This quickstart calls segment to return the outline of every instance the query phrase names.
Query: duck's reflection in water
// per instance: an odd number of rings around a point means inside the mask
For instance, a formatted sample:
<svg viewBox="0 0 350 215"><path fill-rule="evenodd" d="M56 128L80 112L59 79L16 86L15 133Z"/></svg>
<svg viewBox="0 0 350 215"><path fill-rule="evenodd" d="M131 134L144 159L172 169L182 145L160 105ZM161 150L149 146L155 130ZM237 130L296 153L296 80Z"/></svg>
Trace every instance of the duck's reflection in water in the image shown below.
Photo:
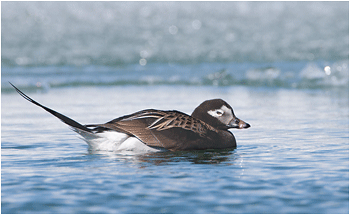
<svg viewBox="0 0 350 215"><path fill-rule="evenodd" d="M175 152L167 151L157 152L141 154L137 154L131 151L122 153L101 151L89 151L89 156L101 156L119 161L136 164L140 168L144 168L149 166L160 165L174 165L179 163L200 164L219 164L232 165L236 162L234 162L239 156L235 154L235 149L225 149L223 150L208 150L186 151L179 151Z"/></svg>
<svg viewBox="0 0 350 215"><path fill-rule="evenodd" d="M235 150L231 149L232 150L209 150L193 151L171 152L162 152L137 155L136 159L144 165L170 165L179 162L188 162L194 164L218 164L226 162L235 159L233 155ZM232 162L228 163L229 164Z"/></svg>

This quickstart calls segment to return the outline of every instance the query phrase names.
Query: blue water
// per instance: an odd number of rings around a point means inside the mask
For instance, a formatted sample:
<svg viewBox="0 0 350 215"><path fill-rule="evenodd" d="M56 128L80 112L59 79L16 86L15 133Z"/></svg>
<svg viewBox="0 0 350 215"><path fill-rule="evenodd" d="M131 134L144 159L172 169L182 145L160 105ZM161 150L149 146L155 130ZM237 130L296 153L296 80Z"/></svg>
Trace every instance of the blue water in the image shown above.
<svg viewBox="0 0 350 215"><path fill-rule="evenodd" d="M349 213L349 2L130 2L2 2L1 130L1 213L333 213ZM231 130L236 137L238 146L233 150L152 153L148 154L126 154L88 151L87 144L65 125L54 117L20 97L7 82L14 84L35 100L84 124L103 123L117 117L144 109L178 110L189 114L205 99L222 98L234 108L236 116L250 124L251 128L244 130Z"/></svg>
<svg viewBox="0 0 350 215"><path fill-rule="evenodd" d="M86 144L58 120L13 93L2 94L2 213L9 213L348 213L349 203L349 177L348 92L333 90L304 90L238 87L151 86L115 86L111 87L76 87L52 90L46 93L29 93L37 100L83 123L105 122L115 117L149 107L161 109L175 109L190 113L196 105L206 98L214 98L220 96L234 107L236 115L250 123L252 127L247 130L231 130L237 136L238 148L231 151L171 152L138 155L127 155L108 153L89 154Z"/></svg>

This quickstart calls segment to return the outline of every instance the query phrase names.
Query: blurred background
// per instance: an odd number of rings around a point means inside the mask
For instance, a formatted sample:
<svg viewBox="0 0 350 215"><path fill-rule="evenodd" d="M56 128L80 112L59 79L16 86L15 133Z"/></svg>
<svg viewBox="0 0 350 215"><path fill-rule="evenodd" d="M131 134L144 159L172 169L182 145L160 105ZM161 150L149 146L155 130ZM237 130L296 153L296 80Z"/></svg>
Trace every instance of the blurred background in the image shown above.
<svg viewBox="0 0 350 215"><path fill-rule="evenodd" d="M45 86L49 87L93 85L144 84L229 85L259 85L312 88L317 87L348 86L349 28L349 9L348 2L2 2L2 90L7 90L9 86L6 82L11 80L25 87Z"/></svg>

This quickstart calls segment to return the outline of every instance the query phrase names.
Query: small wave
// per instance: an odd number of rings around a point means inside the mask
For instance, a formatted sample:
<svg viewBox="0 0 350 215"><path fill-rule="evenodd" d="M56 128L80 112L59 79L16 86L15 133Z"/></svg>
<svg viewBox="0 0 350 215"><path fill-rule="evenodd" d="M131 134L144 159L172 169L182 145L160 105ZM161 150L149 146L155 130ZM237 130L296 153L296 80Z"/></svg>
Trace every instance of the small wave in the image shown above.
<svg viewBox="0 0 350 215"><path fill-rule="evenodd" d="M272 87L295 88L310 88L349 87L349 70L348 61L341 61L332 63L321 62L302 63L298 62L294 63L282 63L270 66L261 66L254 64L217 64L195 65L190 68L185 65L172 66L160 64L154 64L147 69L136 65L124 68L106 67L75 67L25 68L3 68L2 73L2 92L8 92L13 91L12 87L6 82L9 81L26 90L42 90L46 91L51 88L74 87L97 86L116 86L135 85L139 86L162 85L206 86L244 86L253 87L257 86Z"/></svg>
<svg viewBox="0 0 350 215"><path fill-rule="evenodd" d="M307 88L322 87L349 87L349 72L348 63L344 62L337 62L330 66L326 66L323 68L318 67L316 64L312 63L309 64L298 74L301 79L299 85L301 87Z"/></svg>

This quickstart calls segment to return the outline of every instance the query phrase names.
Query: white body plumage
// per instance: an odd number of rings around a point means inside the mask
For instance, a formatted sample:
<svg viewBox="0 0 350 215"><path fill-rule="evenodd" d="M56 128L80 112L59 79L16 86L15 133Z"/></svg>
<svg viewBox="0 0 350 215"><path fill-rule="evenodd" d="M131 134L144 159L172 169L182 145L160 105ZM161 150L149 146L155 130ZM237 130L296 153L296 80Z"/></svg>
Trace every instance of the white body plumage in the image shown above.
<svg viewBox="0 0 350 215"><path fill-rule="evenodd" d="M150 147L146 145L138 139L134 137L127 135L127 134L115 131L106 131L99 133L91 133L72 127L71 127L73 131L77 132L81 137L81 139L85 141L89 145L89 150L94 151L111 151L115 152L132 151L135 153L156 152L161 150Z"/></svg>

